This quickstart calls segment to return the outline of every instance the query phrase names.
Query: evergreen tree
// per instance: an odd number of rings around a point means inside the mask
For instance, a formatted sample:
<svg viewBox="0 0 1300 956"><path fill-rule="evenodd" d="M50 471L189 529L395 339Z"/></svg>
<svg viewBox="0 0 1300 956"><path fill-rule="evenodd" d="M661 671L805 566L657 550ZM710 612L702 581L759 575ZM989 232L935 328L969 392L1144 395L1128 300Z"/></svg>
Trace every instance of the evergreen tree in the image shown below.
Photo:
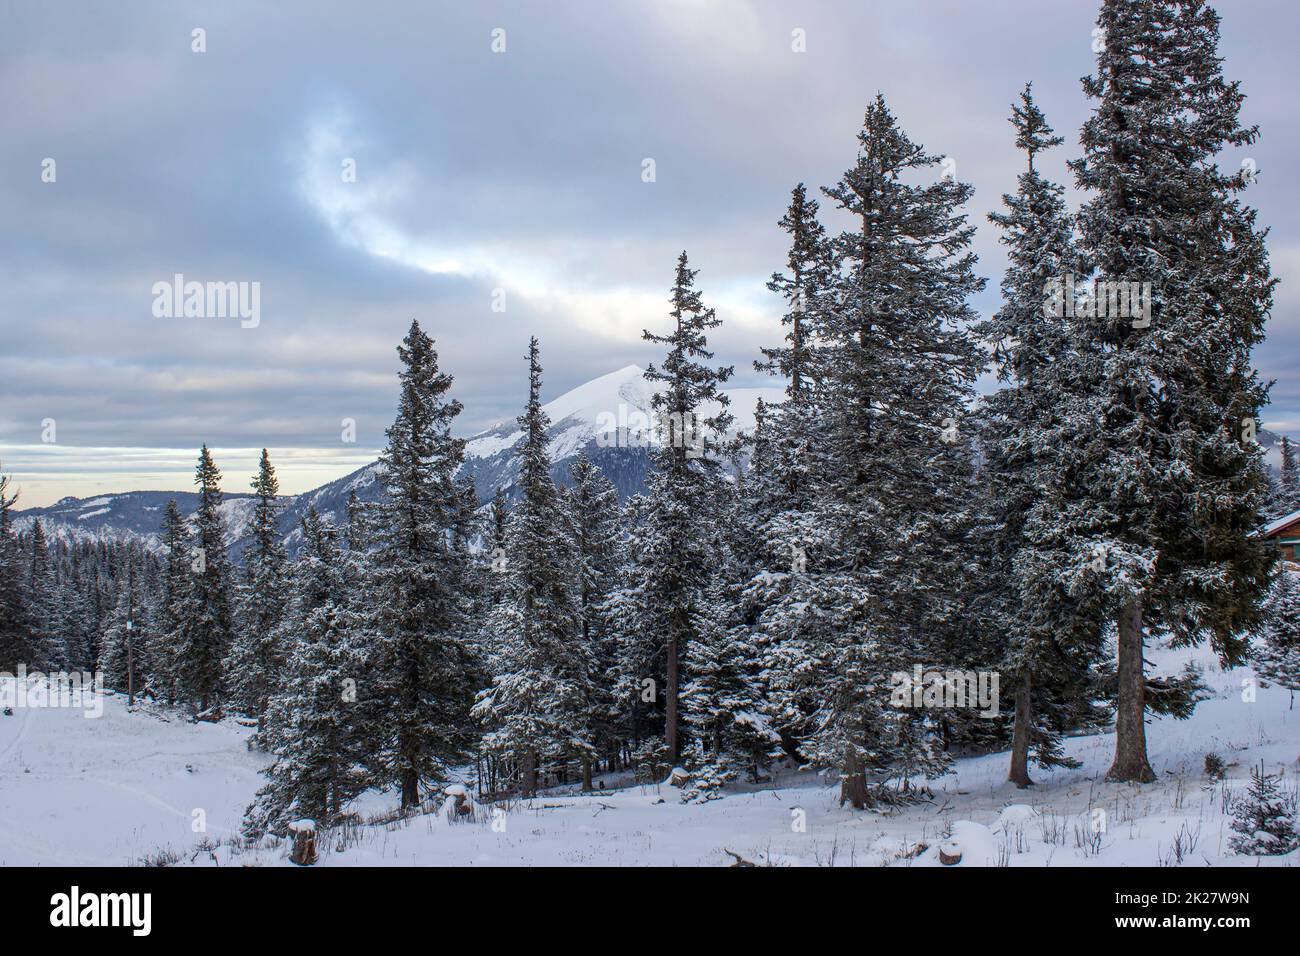
<svg viewBox="0 0 1300 956"><path fill-rule="evenodd" d="M191 586L189 533L175 498L169 500L165 510L162 537L165 563L153 613L152 641L149 654L152 664L150 679L152 691L171 705L179 699L183 659L182 655L183 627Z"/></svg>
<svg viewBox="0 0 1300 956"><path fill-rule="evenodd" d="M270 698L279 681L286 651L276 640L283 608L283 589L287 557L280 541L277 522L279 510L277 499L279 484L267 450L263 449L252 487L256 500L250 528L251 543L244 555L244 577L239 594L238 631L232 647L228 670L233 699L242 711L257 718L258 728L255 738L262 744Z"/></svg>
<svg viewBox="0 0 1300 956"><path fill-rule="evenodd" d="M592 743L598 752L613 757L617 747L613 722L617 707L606 676L616 663L616 644L605 616L605 606L616 585L619 505L617 492L613 485L585 454L580 453L570 467L570 487L565 499L569 529L577 563L577 606L581 630L581 642L591 659L587 691L587 718L593 734ZM592 790L592 758L583 759L583 789Z"/></svg>
<svg viewBox="0 0 1300 956"><path fill-rule="evenodd" d="M59 560L54 575L53 632L58 635L56 656L61 666L71 669L89 669L99 659L99 637L106 608L112 606L100 587L97 573L89 580L83 580L82 563L75 544L67 561Z"/></svg>
<svg viewBox="0 0 1300 956"><path fill-rule="evenodd" d="M231 572L221 513L220 472L205 444L200 453L195 482L199 487L199 501L194 520L188 592L183 592L177 616L180 632L178 675L181 693L191 706L204 713L219 703L225 690L224 662L228 652L232 631Z"/></svg>
<svg viewBox="0 0 1300 956"><path fill-rule="evenodd" d="M127 693L129 704L134 704L135 695L143 690L149 666L146 654L148 645L148 629L145 621L147 604L143 594L143 580L137 578L135 562L128 552L125 582L110 614L103 636L98 665L106 687Z"/></svg>
<svg viewBox="0 0 1300 956"><path fill-rule="evenodd" d="M825 371L815 338L814 312L829 304L832 274L832 248L817 218L818 206L800 183L793 193L791 205L779 225L790 234L789 275L774 274L767 288L783 295L788 305L782 322L791 327L784 347L762 350L768 361L755 363L756 369L783 374L789 401L773 407L757 402L755 430L748 440L750 451L740 520L750 527L756 540L755 566L743 594L749 613L772 624L783 619L778 607L792 595L793 577L806 567L808 551L821 536L812 502L817 479L811 472L814 448L819 446L822 421L816 384L824 380ZM795 643L785 646L791 632L778 625L763 627L755 647L763 656L768 709L788 754L799 761L798 742L816 708L815 692L800 676L806 662Z"/></svg>
<svg viewBox="0 0 1300 956"><path fill-rule="evenodd" d="M66 662L66 643L63 639L63 618L59 587L51 561L50 551L43 524L38 516L33 522L30 537L26 582L27 603L29 608L31 660L29 666L53 670Z"/></svg>
<svg viewBox="0 0 1300 956"><path fill-rule="evenodd" d="M463 555L468 557L477 545L482 529L482 522L478 513L479 503L475 482L471 475L466 474L455 481L457 503L456 520L453 529L454 545Z"/></svg>
<svg viewBox="0 0 1300 956"><path fill-rule="evenodd" d="M502 574L506 568L507 562L506 551L509 510L504 486L498 486L491 505L489 520L489 539L488 543L490 567L493 572L487 585L489 602L493 607L499 602L503 594L502 583Z"/></svg>
<svg viewBox="0 0 1300 956"><path fill-rule="evenodd" d="M809 454L808 473L814 477L815 538L806 545L806 570L790 576L788 591L762 617L779 655L775 684L779 702L813 701L800 749L813 764L841 769L841 799L859 809L871 802L866 774L910 788L910 779L943 773L948 759L928 712L890 706L894 675L941 663L963 609L965 563L952 560L969 545L970 447L959 426L984 357L966 328L975 316L965 300L982 287L969 246L973 232L958 208L970 198L971 187L947 176L932 184L912 185L905 180L941 162L909 140L879 96L866 111L857 162L834 188L824 190L858 225L835 238L831 282L810 314L825 376L816 396L821 425Z"/></svg>
<svg viewBox="0 0 1300 956"><path fill-rule="evenodd" d="M488 750L513 756L519 768L521 790L526 797L536 794L542 758L549 753L558 757L578 756L585 763L591 760L594 748L589 706L592 659L587 646L580 639L581 620L577 597L577 561L546 450L549 421L540 401L541 375L537 339L531 339L529 355L529 396L525 413L517 419L524 436L519 447L518 500L507 530L504 594L491 619L493 684L480 694L474 710L489 728L484 740Z"/></svg>
<svg viewBox="0 0 1300 956"><path fill-rule="evenodd" d="M685 654L685 669L688 679L682 693L684 719L695 742L688 763L692 783L682 799L715 799L724 784L743 775L751 782L758 782L768 761L779 752L781 740L769 721L759 632L756 626L759 611L753 593L745 588L754 576L759 555L754 530L744 521L745 476L738 472L737 486L722 488L720 517L714 545L715 565L697 611L696 634Z"/></svg>
<svg viewBox="0 0 1300 956"><path fill-rule="evenodd" d="M651 529L647 520L651 504L645 496L635 494L624 505L618 542L614 589L602 604L599 613L609 631L614 663L606 670L606 681L612 695L615 732L635 751L649 738L657 739L656 749L666 754L662 733L662 642L654 629L655 619L649 596L651 561L649 544Z"/></svg>
<svg viewBox="0 0 1300 956"><path fill-rule="evenodd" d="M1277 517L1288 515L1300 508L1300 468L1298 468L1294 443L1286 436L1282 436L1280 444L1280 467L1275 489L1272 510Z"/></svg>
<svg viewBox="0 0 1300 956"><path fill-rule="evenodd" d="M18 498L18 491L10 492L11 477L0 472L0 668L13 674L19 663L34 663L29 627L29 618L25 581L27 569L21 544L13 529L12 509Z"/></svg>
<svg viewBox="0 0 1300 956"><path fill-rule="evenodd" d="M1235 835L1229 839L1229 847L1233 852L1244 855L1271 856L1286 854L1300 846L1300 837L1296 829L1294 804L1281 789L1278 776L1265 774L1262 763L1258 768L1252 768L1249 791L1235 803L1231 828Z"/></svg>
<svg viewBox="0 0 1300 956"><path fill-rule="evenodd" d="M1237 84L1224 81L1217 51L1219 16L1201 0L1104 0L1098 23L1104 37L1095 73L1083 82L1097 108L1082 130L1083 157L1071 163L1079 187L1089 196L1079 215L1082 246L1104 280L1115 283L1149 285L1149 306L1117 316L1104 295L1076 310L1075 351L1059 401L1071 413L1055 440L1072 451L1054 477L1055 538L1070 543L1074 561L1057 572L1061 587L1069 592L1095 591L1118 626L1118 699L1115 758L1109 776L1120 781L1153 781L1145 740L1146 686L1142 655L1148 626L1165 628L1179 644L1209 639L1226 664L1239 660L1245 648L1243 636L1256 622L1276 549L1253 537L1265 501L1268 483L1253 425L1267 392L1251 363L1251 351L1262 339L1273 290L1263 234L1237 195L1248 183L1240 173L1225 173L1214 162L1222 148L1252 144L1258 132L1237 121L1243 96Z"/></svg>
<svg viewBox="0 0 1300 956"><path fill-rule="evenodd" d="M694 285L696 270L690 269L685 251L677 261L675 281L670 294L672 331L664 336L645 331L642 338L668 348L662 365L648 367L644 377L661 386L652 403L660 424L662 444L654 453L646 500L644 558L638 583L642 631L661 644L656 656L663 661L666 742L669 760L675 762L681 754L679 702L682 656L696 632L698 607L713 559L709 552L718 490L724 480L717 457L721 440L731 424L727 395L720 389L734 369L704 364L714 356L708 349L707 332L721 324L713 309L705 307Z"/></svg>
<svg viewBox="0 0 1300 956"><path fill-rule="evenodd" d="M1016 146L1026 154L1026 169L1019 176L1017 193L1003 196L1006 213L992 212L988 218L1003 230L1001 241L1008 247L1009 265L1001 285L1003 306L975 330L992 345L1002 389L987 398L979 423L985 462L982 472L989 529L973 559L981 570L982 629L1004 641L998 668L1014 687L1015 701L1009 780L1021 788L1031 785L1028 766L1031 747L1036 748L1039 765L1071 764L1060 752L1060 734L1052 728L1053 716L1080 701L1080 687L1100 653L1101 622L1056 592L1053 577L1060 557L1049 551L1047 538L1026 522L1053 516L1038 509L1046 476L1057 463L1060 450L1051 439L1060 411L1060 372L1070 356L1071 342L1063 308L1059 315L1042 307L1046 289L1087 271L1073 243L1072 218L1063 199L1063 188L1045 179L1034 165L1041 153L1061 143L1033 100L1029 83L1011 112Z"/></svg>
<svg viewBox="0 0 1300 956"><path fill-rule="evenodd" d="M1291 691L1292 705L1294 707L1294 692L1300 688L1300 573L1287 569L1280 574L1274 584L1265 607L1265 617L1251 652L1252 661L1259 676Z"/></svg>
<svg viewBox="0 0 1300 956"><path fill-rule="evenodd" d="M366 786L364 738L354 690L367 662L356 642L358 618L347 597L350 592L345 561L333 525L311 508L302 523L302 547L293 565L290 591L281 628L294 636L282 676L270 704L274 762L265 772L267 781L245 813L244 831L253 838L268 832L282 835L291 821L308 817L327 827Z"/></svg>
<svg viewBox="0 0 1300 956"><path fill-rule="evenodd" d="M817 218L819 205L816 200L808 198L804 184L800 183L793 189L790 207L779 222L780 227L791 235L787 263L789 274L774 273L768 284L769 289L782 295L788 306L781 323L789 327L785 346L761 349L766 361L754 363L759 370L778 371L788 380L787 393L793 401L802 398L806 389L814 386L815 344L811 341L806 312L817 303L828 278L829 250L824 229Z"/></svg>
<svg viewBox="0 0 1300 956"><path fill-rule="evenodd" d="M444 780L451 765L465 756L473 737L468 711L474 696L466 634L465 560L455 549L454 531L461 508L453 476L463 459L464 442L451 436L451 427L463 406L447 397L453 378L440 371L433 342L414 321L397 352L402 362L400 403L381 461L387 497L375 507L370 529L371 564L369 589L374 615L368 623L378 643L371 727L384 735L371 758L379 779L399 785L403 809L418 805L420 782Z"/></svg>

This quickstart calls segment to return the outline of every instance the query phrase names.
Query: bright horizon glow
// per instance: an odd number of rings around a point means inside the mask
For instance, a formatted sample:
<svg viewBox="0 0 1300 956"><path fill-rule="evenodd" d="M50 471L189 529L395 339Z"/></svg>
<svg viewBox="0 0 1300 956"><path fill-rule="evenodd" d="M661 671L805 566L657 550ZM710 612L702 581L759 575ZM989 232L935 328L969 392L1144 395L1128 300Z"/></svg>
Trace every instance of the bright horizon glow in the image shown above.
<svg viewBox="0 0 1300 956"><path fill-rule="evenodd" d="M68 497L86 498L140 491L193 492L198 449L80 447L58 445L0 446L0 469L12 479L11 487L19 490L18 510L46 507ZM381 450L350 446L348 451L314 448L268 448L284 497L311 491L375 461ZM227 494L247 493L257 469L262 448L214 448L209 449L222 473L222 491Z"/></svg>

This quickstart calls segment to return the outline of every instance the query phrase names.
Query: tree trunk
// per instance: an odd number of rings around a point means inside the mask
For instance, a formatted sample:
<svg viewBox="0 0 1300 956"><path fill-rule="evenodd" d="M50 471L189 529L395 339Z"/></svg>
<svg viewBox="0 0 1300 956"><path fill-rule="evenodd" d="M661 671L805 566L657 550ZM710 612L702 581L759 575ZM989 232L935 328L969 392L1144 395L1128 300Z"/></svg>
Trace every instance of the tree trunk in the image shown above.
<svg viewBox="0 0 1300 956"><path fill-rule="evenodd" d="M1106 779L1122 782L1151 782L1156 779L1147 759L1145 732L1145 711L1144 642L1142 608L1139 599L1133 599L1121 609L1118 621L1118 701L1116 731L1116 748L1114 761Z"/></svg>
<svg viewBox="0 0 1300 956"><path fill-rule="evenodd" d="M678 644L675 636L668 640L667 651L666 725L665 736L669 762L675 766L679 757L678 724Z"/></svg>
<svg viewBox="0 0 1300 956"><path fill-rule="evenodd" d="M592 771L592 760L588 757L584 757L582 761L582 791L587 792L594 791Z"/></svg>
<svg viewBox="0 0 1300 956"><path fill-rule="evenodd" d="M401 789L401 809L406 810L418 806L419 800L418 775L413 768L403 769L400 775Z"/></svg>
<svg viewBox="0 0 1300 956"><path fill-rule="evenodd" d="M842 775L840 805L849 802L854 809L866 809L868 802L867 798L865 774L854 748L850 746L846 748L845 767Z"/></svg>
<svg viewBox="0 0 1300 956"><path fill-rule="evenodd" d="M1028 756L1031 733L1032 705L1031 700L1031 678L1028 670L1023 674L1016 693L1011 760L1008 780L1022 790L1032 785L1028 770Z"/></svg>
<svg viewBox="0 0 1300 956"><path fill-rule="evenodd" d="M530 750L525 753L523 762L521 786L523 797L532 797L536 795L538 779L537 756L535 751Z"/></svg>

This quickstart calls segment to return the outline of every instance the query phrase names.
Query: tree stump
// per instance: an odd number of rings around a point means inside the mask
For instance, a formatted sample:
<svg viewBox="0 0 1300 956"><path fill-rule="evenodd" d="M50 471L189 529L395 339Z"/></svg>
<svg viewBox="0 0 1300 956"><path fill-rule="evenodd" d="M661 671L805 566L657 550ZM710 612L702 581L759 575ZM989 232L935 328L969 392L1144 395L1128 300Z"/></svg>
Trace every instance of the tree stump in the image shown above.
<svg viewBox="0 0 1300 956"><path fill-rule="evenodd" d="M962 851L960 845L952 841L948 841L940 845L938 849L938 855L940 863L946 866L951 866L960 863L962 859Z"/></svg>
<svg viewBox="0 0 1300 956"><path fill-rule="evenodd" d="M290 857L291 862L301 866L312 865L317 861L316 844L316 822L309 819L302 819L289 824L288 830L293 839L293 846Z"/></svg>

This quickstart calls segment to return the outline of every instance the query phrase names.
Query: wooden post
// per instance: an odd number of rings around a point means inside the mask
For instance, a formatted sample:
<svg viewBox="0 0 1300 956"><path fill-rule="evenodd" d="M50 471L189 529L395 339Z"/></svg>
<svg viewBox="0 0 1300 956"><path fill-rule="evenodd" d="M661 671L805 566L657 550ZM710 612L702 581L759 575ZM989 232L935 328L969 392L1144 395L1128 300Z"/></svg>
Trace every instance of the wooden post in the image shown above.
<svg viewBox="0 0 1300 956"><path fill-rule="evenodd" d="M128 679L128 707L134 707L134 675L133 642L133 564L128 553L128 604L124 638L126 642Z"/></svg>

